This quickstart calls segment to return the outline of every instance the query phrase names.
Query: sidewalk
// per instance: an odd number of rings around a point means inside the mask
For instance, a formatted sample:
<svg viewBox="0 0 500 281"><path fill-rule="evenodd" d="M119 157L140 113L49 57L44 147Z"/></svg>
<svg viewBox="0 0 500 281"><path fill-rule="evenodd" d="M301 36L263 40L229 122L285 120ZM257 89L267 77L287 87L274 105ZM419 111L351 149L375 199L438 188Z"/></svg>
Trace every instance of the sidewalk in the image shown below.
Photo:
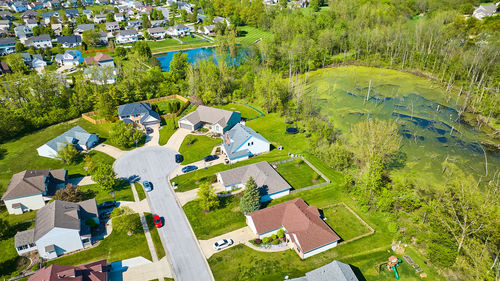
<svg viewBox="0 0 500 281"><path fill-rule="evenodd" d="M158 261L158 257L156 253L155 247L148 227L147 222L144 215L144 212L138 212L140 216L140 218L146 238L147 242L152 258L153 262L157 262ZM135 202L138 203L140 202L139 199L137 192L135 188L134 184L131 183L131 187L134 197Z"/></svg>
<svg viewBox="0 0 500 281"><path fill-rule="evenodd" d="M118 148L115 147L110 145L101 143L102 144L100 144L93 148L93 150L99 151L109 155L110 156L116 159L122 156L128 152L124 151L123 151Z"/></svg>

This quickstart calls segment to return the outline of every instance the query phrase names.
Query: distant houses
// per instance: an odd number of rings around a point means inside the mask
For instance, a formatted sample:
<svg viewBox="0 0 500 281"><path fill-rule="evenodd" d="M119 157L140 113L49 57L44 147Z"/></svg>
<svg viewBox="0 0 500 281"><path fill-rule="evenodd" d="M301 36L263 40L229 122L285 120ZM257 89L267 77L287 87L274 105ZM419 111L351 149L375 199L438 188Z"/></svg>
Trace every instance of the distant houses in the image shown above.
<svg viewBox="0 0 500 281"><path fill-rule="evenodd" d="M494 15L497 12L498 8L498 2L497 4L483 5L480 6L474 10L473 15L476 18L480 20L481 20L485 17L489 17Z"/></svg>
<svg viewBox="0 0 500 281"><path fill-rule="evenodd" d="M191 31L190 27L187 26L182 24L179 24L168 28L166 32L168 35L173 36L183 36L190 35Z"/></svg>
<svg viewBox="0 0 500 281"><path fill-rule="evenodd" d="M73 145L78 150L89 150L93 147L98 143L98 135L89 133L79 126L76 126L71 129L41 146L37 150L39 155L44 157L53 158L57 157L59 150L68 145Z"/></svg>
<svg viewBox="0 0 500 281"><path fill-rule="evenodd" d="M221 137L222 143L222 151L227 157L231 163L233 163L247 159L253 156L261 154L270 151L271 147L271 143L261 135L252 129L241 124L236 124L233 128L228 131Z"/></svg>
<svg viewBox="0 0 500 281"><path fill-rule="evenodd" d="M81 36L77 35L70 35L68 36L63 36L57 37L57 42L64 48L74 48L79 46L82 44L82 40Z"/></svg>
<svg viewBox="0 0 500 281"><path fill-rule="evenodd" d="M116 38L116 42L119 43L132 43L138 41L138 34L136 30L132 29L128 30L120 30L117 35Z"/></svg>
<svg viewBox="0 0 500 281"><path fill-rule="evenodd" d="M55 56L55 60L59 65L74 66L78 65L84 62L84 59L80 51L76 50L66 50L64 54L58 54Z"/></svg>
<svg viewBox="0 0 500 281"><path fill-rule="evenodd" d="M113 58L109 55L101 53L98 53L96 56L92 57L86 57L84 60L85 64L88 66L93 66L108 67L112 67L116 66L114 64Z"/></svg>

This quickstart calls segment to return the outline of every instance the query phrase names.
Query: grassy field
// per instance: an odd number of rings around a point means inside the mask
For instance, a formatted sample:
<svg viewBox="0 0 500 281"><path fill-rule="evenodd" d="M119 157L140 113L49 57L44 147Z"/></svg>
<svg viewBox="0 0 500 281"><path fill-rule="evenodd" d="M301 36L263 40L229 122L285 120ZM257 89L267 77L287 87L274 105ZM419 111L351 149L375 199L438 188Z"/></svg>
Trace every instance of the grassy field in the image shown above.
<svg viewBox="0 0 500 281"><path fill-rule="evenodd" d="M167 39L159 41L146 41L148 45L153 53L159 53L178 50L184 49L204 47L213 46L215 44L201 39L197 37L195 38L186 37L181 39L184 43L182 44L174 39Z"/></svg>
<svg viewBox="0 0 500 281"><path fill-rule="evenodd" d="M134 185L134 186L136 190L140 201L141 201L146 198L145 190L144 190L143 186L139 183L135 182Z"/></svg>
<svg viewBox="0 0 500 281"><path fill-rule="evenodd" d="M141 229L141 231L130 236L125 232L114 231L97 246L80 252L52 260L47 264L72 265L77 265L101 259L107 259L108 263L122 260L134 257L141 256L147 259L152 260L151 256L144 233ZM135 216L138 221L139 219L139 214L132 214L128 216ZM113 219L116 220L120 220L121 216Z"/></svg>
<svg viewBox="0 0 500 281"><path fill-rule="evenodd" d="M212 138L207 136L201 135L187 135L182 144L179 151L184 157L182 164L186 164L195 162L201 160L206 156L210 155L213 149L216 145L220 144L220 139L216 138Z"/></svg>
<svg viewBox="0 0 500 281"><path fill-rule="evenodd" d="M159 114L162 115L164 115L170 113L175 113L176 109L174 112L170 112L169 108L169 104L172 104L177 101L178 102L180 103L180 107L181 109L184 104L184 102L180 100L176 99L172 99L170 100L166 100L153 103L153 105L157 105L159 110Z"/></svg>
<svg viewBox="0 0 500 281"><path fill-rule="evenodd" d="M248 119L257 117L261 115L261 114L254 109L248 106L236 103L227 103L229 104L221 105L216 105L215 107L231 111L236 111L241 113L241 117L244 119Z"/></svg>
<svg viewBox="0 0 500 281"><path fill-rule="evenodd" d="M302 160L301 159L285 163L279 164L277 170L282 177L295 189L298 189L312 185L324 182L326 181L318 175L313 169Z"/></svg>
<svg viewBox="0 0 500 281"><path fill-rule="evenodd" d="M114 198L110 193L110 191L101 189L97 184L80 186L79 189L85 192L88 198L95 198L98 205L99 204L108 201L114 200L117 201L134 201L133 193L130 187L130 183L127 181L119 181L112 191L115 193Z"/></svg>
<svg viewBox="0 0 500 281"><path fill-rule="evenodd" d="M155 226L153 221L153 217L151 213L145 213L145 217L147 221L148 225L152 238L155 248L156 253L159 259L163 258L165 255L165 251L159 235L158 229Z"/></svg>
<svg viewBox="0 0 500 281"><path fill-rule="evenodd" d="M349 211L345 206L341 205L321 209L328 225L345 241L359 236L370 232L370 230Z"/></svg>
<svg viewBox="0 0 500 281"><path fill-rule="evenodd" d="M241 26L240 28L239 26L240 34L241 34L237 39L238 42L244 44L252 44L257 40L261 38L263 39L267 39L272 37L272 33L267 31L264 31L260 29L249 26Z"/></svg>
<svg viewBox="0 0 500 281"><path fill-rule="evenodd" d="M167 118L169 119L164 119L165 124L163 124L161 129L159 131L160 135L159 140L159 145L161 146L165 145L168 141L169 138L175 133L176 129L176 118Z"/></svg>
<svg viewBox="0 0 500 281"><path fill-rule="evenodd" d="M288 157L287 152L276 149L268 153L256 156L244 161L241 161L231 165L220 164L209 167L205 169L199 169L188 174L180 175L173 178L171 180L177 184L176 192L183 192L197 188L198 188L199 183L209 180L218 172L262 161L266 161L270 162L282 160Z"/></svg>
<svg viewBox="0 0 500 281"><path fill-rule="evenodd" d="M200 208L198 200L195 200L187 203L183 208L190 223L198 239L205 240L243 227L246 225L245 221L245 217L239 208L239 198L232 196L224 197L219 198L220 202L220 206L216 209L208 213L206 213Z"/></svg>

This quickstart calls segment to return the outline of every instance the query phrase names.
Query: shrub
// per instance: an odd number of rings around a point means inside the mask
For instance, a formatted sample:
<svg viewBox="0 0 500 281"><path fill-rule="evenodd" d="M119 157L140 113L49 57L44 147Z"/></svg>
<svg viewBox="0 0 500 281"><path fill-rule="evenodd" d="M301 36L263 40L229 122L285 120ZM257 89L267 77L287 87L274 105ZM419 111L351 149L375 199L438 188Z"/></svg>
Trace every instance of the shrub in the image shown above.
<svg viewBox="0 0 500 281"><path fill-rule="evenodd" d="M279 229L281 230L278 230L277 235L277 237L281 238L285 237L285 231L283 229Z"/></svg>
<svg viewBox="0 0 500 281"><path fill-rule="evenodd" d="M319 180L320 179L320 175L316 173L313 175L313 179L315 180Z"/></svg>
<svg viewBox="0 0 500 281"><path fill-rule="evenodd" d="M398 231L398 227L397 223L393 222L390 222L388 225L388 231L392 233L396 233Z"/></svg>
<svg viewBox="0 0 500 281"><path fill-rule="evenodd" d="M41 264L37 263L35 264L31 267L32 272L33 271L37 271L36 270L40 269L40 265Z"/></svg>
<svg viewBox="0 0 500 281"><path fill-rule="evenodd" d="M281 242L277 239L275 241L274 239L271 243L271 245L277 245Z"/></svg>
<svg viewBox="0 0 500 281"><path fill-rule="evenodd" d="M270 238L269 237L265 237L262 239L262 243L267 244L270 242Z"/></svg>
<svg viewBox="0 0 500 281"><path fill-rule="evenodd" d="M369 206L365 205L361 207L361 211L364 213L368 212L370 208Z"/></svg>
<svg viewBox="0 0 500 281"><path fill-rule="evenodd" d="M277 235L276 234L272 234L274 235L271 235L271 240L276 240L277 239Z"/></svg>
<svg viewBox="0 0 500 281"><path fill-rule="evenodd" d="M258 238L257 238L253 240L253 243L257 245L260 245L262 242L262 240Z"/></svg>

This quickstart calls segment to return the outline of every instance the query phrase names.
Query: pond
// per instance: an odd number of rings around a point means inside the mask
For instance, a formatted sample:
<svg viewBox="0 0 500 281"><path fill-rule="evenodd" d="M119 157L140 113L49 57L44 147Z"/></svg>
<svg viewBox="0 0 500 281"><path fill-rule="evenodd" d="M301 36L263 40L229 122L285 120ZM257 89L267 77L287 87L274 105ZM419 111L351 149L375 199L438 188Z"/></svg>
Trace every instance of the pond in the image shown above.
<svg viewBox="0 0 500 281"><path fill-rule="evenodd" d="M174 54L179 52L186 53L188 57L188 61L191 63L196 63L202 60L214 59L215 63L217 63L217 59L215 51L215 47L209 47L205 48L197 48L186 50L178 51L174 51L162 54L155 57L160 61L162 71L169 71L170 62L171 62ZM243 48L238 48L239 52L237 58L231 60L230 64L234 64L239 65L240 63L247 55Z"/></svg>
<svg viewBox="0 0 500 281"><path fill-rule="evenodd" d="M498 150L486 147L480 142L499 142L459 121L459 101L453 96L449 96L438 84L425 78L393 70L353 66L327 69L311 72L308 76L308 94L312 96L319 111L329 116L335 126L344 133L348 132L352 125L363 120L375 118L395 121L399 127L399 132L403 139L402 151L406 154L403 158L404 168L395 170L396 173L417 175L420 179L424 175L430 175L426 179L439 179L442 171L441 163L447 160L456 164L463 169L477 177L486 175L485 158L488 160L487 173L488 178L500 169L500 154Z"/></svg>

